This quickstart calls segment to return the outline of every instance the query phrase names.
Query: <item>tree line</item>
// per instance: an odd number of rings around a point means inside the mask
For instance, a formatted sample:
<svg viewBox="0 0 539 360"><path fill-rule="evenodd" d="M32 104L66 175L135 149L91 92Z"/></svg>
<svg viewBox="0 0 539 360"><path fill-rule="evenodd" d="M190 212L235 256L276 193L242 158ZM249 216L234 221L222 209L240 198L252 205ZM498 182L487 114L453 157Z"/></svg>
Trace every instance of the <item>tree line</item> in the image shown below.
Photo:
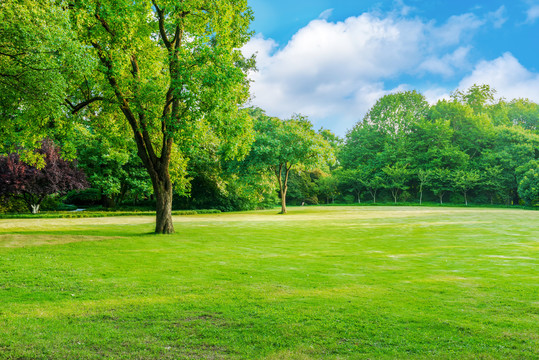
<svg viewBox="0 0 539 360"><path fill-rule="evenodd" d="M447 201L468 204L470 200L476 203L536 205L539 199L539 105L526 99L516 99L509 101L495 98L495 90L486 85L474 85L469 89L453 93L449 99L439 101L431 107L421 93L409 91L386 95L377 101L361 121L356 124L337 147L338 166L327 176L317 180L318 194L314 194L331 201L335 199L359 202L367 200L374 202L382 196L394 202L407 201L422 203L425 198L443 203ZM299 190L308 181L298 180L298 198L309 198L314 201L312 192Z"/></svg>
<svg viewBox="0 0 539 360"><path fill-rule="evenodd" d="M495 91L486 85L476 86L462 92L456 92L448 99L429 106L423 95L415 91L402 92L383 96L358 123L342 139L326 129L314 130L313 125L306 117L300 115L284 120L269 116L260 108L249 108L241 110L250 125L244 129L250 141L243 157L228 157L212 134L201 142L207 151L191 151L186 158L173 151L170 171L175 191L173 206L179 208L218 208L225 211L250 209L281 204L281 212L286 213L287 200L295 205L329 203L353 203L385 201L422 203L427 201L462 203L515 204L536 205L539 197L539 136L538 132L539 106L529 100L519 99L508 101L495 98ZM78 124L71 139L76 149L78 169L87 175L90 190L72 194L69 201L111 207L153 199L153 187L136 153L136 146L125 129L104 127L100 130ZM63 187L68 190L81 188L84 183L74 176L73 187ZM50 142L45 142L41 151L52 149ZM54 187L41 187L49 190L48 194L58 193ZM39 203L45 197L41 193Z"/></svg>

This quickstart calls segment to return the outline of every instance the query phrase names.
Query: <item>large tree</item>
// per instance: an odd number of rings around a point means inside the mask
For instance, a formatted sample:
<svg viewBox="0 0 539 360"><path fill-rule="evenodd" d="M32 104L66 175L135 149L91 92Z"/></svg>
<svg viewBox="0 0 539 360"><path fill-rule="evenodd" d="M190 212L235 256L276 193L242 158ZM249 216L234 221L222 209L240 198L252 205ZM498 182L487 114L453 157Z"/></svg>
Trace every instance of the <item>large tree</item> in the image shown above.
<svg viewBox="0 0 539 360"><path fill-rule="evenodd" d="M73 112L80 111L83 107L99 101L107 111L119 113L114 117L99 117L108 121L126 121L131 129L137 148L137 152L151 179L156 200L156 233L170 233L174 231L171 214L173 185L170 175L170 165L175 142L181 151L198 146L198 136L204 132L215 132L235 145L223 148L230 157L244 150L245 136L243 129L247 119L238 113L238 107L248 99L248 82L245 73L252 63L243 58L239 49L248 39L250 34L248 28L252 15L246 0L191 0L181 1L103 0L76 0L69 6L72 22L77 31L78 39L90 49L89 55L95 57L98 74L94 76L90 85L85 83L81 90L66 100Z"/></svg>

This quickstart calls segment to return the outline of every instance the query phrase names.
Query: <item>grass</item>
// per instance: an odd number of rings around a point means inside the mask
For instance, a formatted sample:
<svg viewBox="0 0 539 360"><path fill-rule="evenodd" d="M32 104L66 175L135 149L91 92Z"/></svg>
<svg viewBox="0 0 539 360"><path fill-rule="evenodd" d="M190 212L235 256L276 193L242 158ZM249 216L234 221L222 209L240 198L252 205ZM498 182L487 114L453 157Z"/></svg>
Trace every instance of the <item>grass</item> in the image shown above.
<svg viewBox="0 0 539 360"><path fill-rule="evenodd" d="M516 210L409 207L291 207L289 215L277 215L275 210L241 213L211 214L175 217L176 235L152 235L153 219L146 216L69 219L0 219L0 359L251 359L538 359L539 351L539 214L535 211Z"/></svg>

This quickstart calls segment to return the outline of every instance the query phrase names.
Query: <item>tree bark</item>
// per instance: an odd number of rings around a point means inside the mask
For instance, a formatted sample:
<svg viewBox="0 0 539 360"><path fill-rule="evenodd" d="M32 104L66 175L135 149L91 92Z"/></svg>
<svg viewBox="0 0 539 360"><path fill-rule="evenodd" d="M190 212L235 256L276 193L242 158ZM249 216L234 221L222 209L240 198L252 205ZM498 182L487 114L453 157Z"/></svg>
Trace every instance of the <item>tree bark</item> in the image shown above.
<svg viewBox="0 0 539 360"><path fill-rule="evenodd" d="M170 179L168 179L168 185L164 184L165 183L158 184L162 188L156 192L156 225L155 232L159 234L169 234L174 233L174 229L171 212L172 210L172 200L173 196L172 187L170 184Z"/></svg>

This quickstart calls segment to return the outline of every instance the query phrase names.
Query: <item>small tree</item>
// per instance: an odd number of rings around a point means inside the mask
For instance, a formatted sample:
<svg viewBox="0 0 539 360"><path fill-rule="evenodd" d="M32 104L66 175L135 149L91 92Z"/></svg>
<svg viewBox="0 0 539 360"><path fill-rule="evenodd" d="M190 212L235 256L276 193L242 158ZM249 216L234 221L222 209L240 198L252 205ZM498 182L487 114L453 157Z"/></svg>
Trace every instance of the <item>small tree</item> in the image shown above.
<svg viewBox="0 0 539 360"><path fill-rule="evenodd" d="M361 194L366 190L365 183L366 177L366 173L360 169L339 169L332 174L337 178L342 192L351 192L354 196L357 196L358 203L361 203Z"/></svg>
<svg viewBox="0 0 539 360"><path fill-rule="evenodd" d="M492 203L493 205L495 196L503 193L504 187L504 175L501 166L488 166L481 175L479 187L488 193L491 205Z"/></svg>
<svg viewBox="0 0 539 360"><path fill-rule="evenodd" d="M298 115L289 120L281 120L277 118L271 118L261 114L255 124L256 138L251 151L243 163L252 168L257 168L263 171L268 170L274 174L278 184L281 198L281 213L286 213L286 199L290 170L295 166L301 164L307 169L325 164L333 158L333 152L329 143L313 130L310 121L305 117Z"/></svg>
<svg viewBox="0 0 539 360"><path fill-rule="evenodd" d="M41 149L36 152L42 156L45 164L42 168L29 165L21 161L19 155L14 153L7 156L0 157L0 195L19 197L23 199L27 205L30 212L37 213L42 202L48 195L55 194L65 194L69 191L87 187L87 184L84 173L77 169L74 164L61 158L58 148L49 140L44 140Z"/></svg>
<svg viewBox="0 0 539 360"><path fill-rule="evenodd" d="M385 174L388 181L387 182L386 187L389 188L394 199L394 203L396 203L400 193L409 188L406 184L410 173L406 165L395 164L393 165L388 165L382 169Z"/></svg>
<svg viewBox="0 0 539 360"><path fill-rule="evenodd" d="M376 174L371 177L370 177L365 181L365 185L368 191L371 195L373 199L373 203L376 203L376 196L378 191L382 188L383 188L384 182L383 178L377 174Z"/></svg>
<svg viewBox="0 0 539 360"><path fill-rule="evenodd" d="M332 203L334 203L335 198L339 193L338 184L338 180L336 177L329 175L330 176L325 176L318 179L317 183L320 194L326 197L326 203L330 204L330 198Z"/></svg>
<svg viewBox="0 0 539 360"><path fill-rule="evenodd" d="M446 192L450 191L452 188L451 174L450 170L438 168L433 170L432 175L429 180L428 184L430 188L433 192L439 199L441 204L443 204L443 198Z"/></svg>
<svg viewBox="0 0 539 360"><path fill-rule="evenodd" d="M431 175L431 172L428 170L424 170L420 169L417 174L419 182L420 201L420 205L422 204L423 192L423 187L427 184L429 179Z"/></svg>
<svg viewBox="0 0 539 360"><path fill-rule="evenodd" d="M460 170L455 173L454 180L454 188L458 190L463 194L465 201L465 205L468 205L467 193L475 187L476 187L480 180L480 176L478 171L473 170L469 171Z"/></svg>

